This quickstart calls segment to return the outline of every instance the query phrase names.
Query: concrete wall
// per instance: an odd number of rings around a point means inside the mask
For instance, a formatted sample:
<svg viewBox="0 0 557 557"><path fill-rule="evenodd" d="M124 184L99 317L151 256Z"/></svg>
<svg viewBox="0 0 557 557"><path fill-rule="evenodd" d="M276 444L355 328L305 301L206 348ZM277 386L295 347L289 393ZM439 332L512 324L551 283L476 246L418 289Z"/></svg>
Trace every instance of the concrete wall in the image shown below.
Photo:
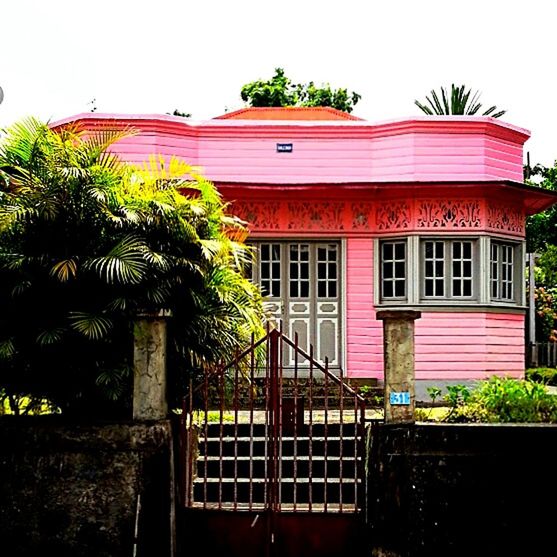
<svg viewBox="0 0 557 557"><path fill-rule="evenodd" d="M369 534L375 556L474 556L555 555L554 528L554 505L557 498L554 447L557 442L557 426L546 425L441 425L378 426L373 431L370 449L368 506Z"/></svg>
<svg viewBox="0 0 557 557"><path fill-rule="evenodd" d="M173 515L171 511L171 478L173 473L170 422L95 425L85 424L68 425L55 418L45 417L24 419L5 417L0 420L0 551L2 555L19 556L43 555L95 557L171 555Z"/></svg>

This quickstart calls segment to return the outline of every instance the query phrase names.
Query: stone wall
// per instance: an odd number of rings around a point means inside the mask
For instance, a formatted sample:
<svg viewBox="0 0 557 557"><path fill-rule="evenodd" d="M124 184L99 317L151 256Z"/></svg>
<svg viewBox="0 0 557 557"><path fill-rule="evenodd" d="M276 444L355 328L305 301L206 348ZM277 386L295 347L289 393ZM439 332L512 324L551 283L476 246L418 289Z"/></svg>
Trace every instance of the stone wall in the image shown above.
<svg viewBox="0 0 557 557"><path fill-rule="evenodd" d="M93 557L172 555L174 545L172 432L170 422L115 424L67 424L54 417L13 418L4 416L0 422L0 553L12 556L43 555Z"/></svg>
<svg viewBox="0 0 557 557"><path fill-rule="evenodd" d="M373 428L370 446L368 508L369 535L375 556L404 557L424 556L504 556L555 555L555 503L557 499L556 463L557 425L433 425L380 425Z"/></svg>

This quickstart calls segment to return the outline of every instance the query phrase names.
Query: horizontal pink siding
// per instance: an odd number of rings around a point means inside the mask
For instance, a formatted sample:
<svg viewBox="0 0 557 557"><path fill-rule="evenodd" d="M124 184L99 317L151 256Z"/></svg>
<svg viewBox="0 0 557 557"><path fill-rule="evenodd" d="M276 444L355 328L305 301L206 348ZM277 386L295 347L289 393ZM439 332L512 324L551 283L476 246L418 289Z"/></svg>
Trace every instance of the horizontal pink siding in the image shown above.
<svg viewBox="0 0 557 557"><path fill-rule="evenodd" d="M480 379L493 374L518 377L524 374L524 315L501 313L432 313L424 313L416 322L416 375L417 379L440 380L468 380Z"/></svg>
<svg viewBox="0 0 557 557"><path fill-rule="evenodd" d="M346 356L347 370L350 377L368 377L383 378L382 323L375 319L375 311L373 305L373 238L348 238L346 246Z"/></svg>
<svg viewBox="0 0 557 557"><path fill-rule="evenodd" d="M86 126L135 127L140 134L124 140L114 148L126 160L140 162L151 153L180 156L193 165L201 167L207 178L220 182L284 184L308 183L450 181L522 180L522 151L529 132L497 120L484 117L428 117L373 124L363 121L329 122L298 122L214 120L198 122L161 115L109 115L85 113L54 123L54 127L70 122L81 122ZM292 153L276 153L276 143L293 143Z"/></svg>

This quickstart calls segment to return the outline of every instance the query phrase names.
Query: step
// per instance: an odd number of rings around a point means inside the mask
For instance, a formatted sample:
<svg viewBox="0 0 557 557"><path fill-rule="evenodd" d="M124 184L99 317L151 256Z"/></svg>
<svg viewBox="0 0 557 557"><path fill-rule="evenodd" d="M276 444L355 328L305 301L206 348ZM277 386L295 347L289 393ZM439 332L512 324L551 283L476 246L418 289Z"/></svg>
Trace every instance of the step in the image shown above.
<svg viewBox="0 0 557 557"><path fill-rule="evenodd" d="M308 504L311 496L312 503L339 503L342 495L342 501L352 505L358 495L363 495L363 489L360 481L350 480L329 479L326 483L324 478L300 478L295 481L291 478L283 478L278 486L279 492L279 499L286 504L293 504L295 500L301 503ZM269 483L263 480L251 480L243 479L223 481L215 478L206 481L199 479L194 482L193 489L193 501L198 502L208 502L247 503L251 502L264 503Z"/></svg>
<svg viewBox="0 0 557 557"><path fill-rule="evenodd" d="M233 436L247 437L252 435L258 437L264 437L269 427L264 423L240 423L238 424L209 422L195 427L199 437L205 437L205 431L209 437L220 437L221 433L223 437L235 437ZM309 436L311 431L311 436L324 436L326 430L328 435L333 436L354 436L355 431L360 434L363 428L358 424L350 423L329 423L326 425L323 423L313 423L311 426L307 423L302 423L289 432L292 437L295 433L298 435Z"/></svg>
<svg viewBox="0 0 557 557"><path fill-rule="evenodd" d="M284 477L308 477L311 469L312 476L319 477L324 477L326 472L327 477L338 477L342 474L343 479L356 476L357 468L362 462L360 458L356 460L353 454L351 456L335 457L315 457L310 460L309 456L285 457L280 459L281 472ZM268 460L263 457L256 458L246 457L222 457L212 456L206 458L200 457L197 461L197 476L202 479L205 475L209 477L240 478L264 478L268 472L269 468Z"/></svg>
<svg viewBox="0 0 557 557"><path fill-rule="evenodd" d="M311 454L315 456L331 456L335 457L359 454L361 447L361 440L342 437L303 437L293 438L284 438L277 445L277 450L282 456L307 455ZM198 446L199 456L238 456L251 456L259 457L266 456L268 452L268 445L263 438L241 438L235 439L230 437L221 439L200 440Z"/></svg>

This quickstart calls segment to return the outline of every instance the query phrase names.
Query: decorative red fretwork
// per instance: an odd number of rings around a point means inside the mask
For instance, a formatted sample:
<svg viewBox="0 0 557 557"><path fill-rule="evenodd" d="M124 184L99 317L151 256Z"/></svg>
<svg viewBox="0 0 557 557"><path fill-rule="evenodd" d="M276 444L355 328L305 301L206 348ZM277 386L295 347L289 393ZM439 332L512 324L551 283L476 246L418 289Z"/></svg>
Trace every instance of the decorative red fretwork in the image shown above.
<svg viewBox="0 0 557 557"><path fill-rule="evenodd" d="M460 200L456 201L446 200L422 200L417 203L417 228L443 228L448 229L477 228L481 228L481 215L480 204L478 200Z"/></svg>
<svg viewBox="0 0 557 557"><path fill-rule="evenodd" d="M280 230L280 225L279 217L280 213L280 203L276 202L234 202L232 208L232 212L248 223L249 228L256 230Z"/></svg>
<svg viewBox="0 0 557 557"><path fill-rule="evenodd" d="M406 201L392 201L378 205L376 211L376 216L377 230L379 231L408 229L410 226L411 218L410 207Z"/></svg>
<svg viewBox="0 0 557 557"><path fill-rule="evenodd" d="M351 225L353 230L370 230L372 226L372 205L369 203L353 203L351 207L352 217Z"/></svg>
<svg viewBox="0 0 557 557"><path fill-rule="evenodd" d="M321 203L303 202L299 203L287 203L288 219L288 230L312 230L335 231L344 230L343 218L344 203L320 202Z"/></svg>
<svg viewBox="0 0 557 557"><path fill-rule="evenodd" d="M525 230L525 219L523 211L518 207L495 205L488 205L487 210L487 224L488 228L501 231L524 234Z"/></svg>

